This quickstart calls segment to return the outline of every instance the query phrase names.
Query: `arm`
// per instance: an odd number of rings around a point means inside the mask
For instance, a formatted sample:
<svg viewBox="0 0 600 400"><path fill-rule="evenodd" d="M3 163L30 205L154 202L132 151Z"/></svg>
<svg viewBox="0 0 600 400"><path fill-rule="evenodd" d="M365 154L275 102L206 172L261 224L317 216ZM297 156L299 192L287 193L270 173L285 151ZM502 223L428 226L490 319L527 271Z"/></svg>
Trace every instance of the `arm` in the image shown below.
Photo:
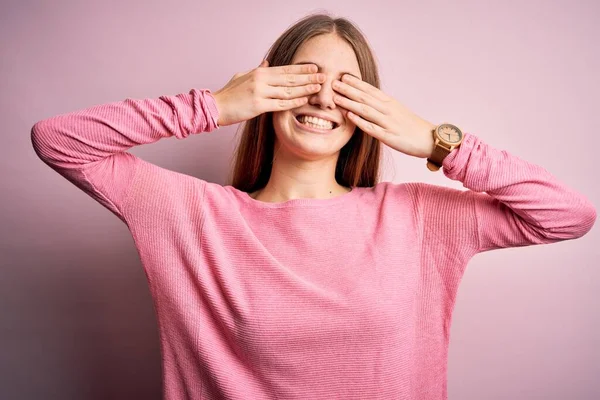
<svg viewBox="0 0 600 400"><path fill-rule="evenodd" d="M521 159L505 151L493 148L474 135L466 133L463 142L459 148L449 154L443 161L443 171L448 178L462 182L464 187L471 190L464 191L425 184L417 185L416 192L423 216L425 232L429 232L429 240L435 241L434 235L457 239L466 257L493 249L551 243L581 237L591 229L596 219L596 210L592 203L584 196L560 181L542 167Z"/></svg>
<svg viewBox="0 0 600 400"><path fill-rule="evenodd" d="M212 131L218 128L218 111L214 98L209 90L192 89L186 94L182 93L175 96L161 96L155 99L131 99L100 105L74 112L56 116L37 122L31 129L31 139L35 151L42 161L110 210L120 218L125 220L121 211L135 177L140 159L125 151L134 146L152 143L164 138L174 136L181 140L192 134Z"/></svg>

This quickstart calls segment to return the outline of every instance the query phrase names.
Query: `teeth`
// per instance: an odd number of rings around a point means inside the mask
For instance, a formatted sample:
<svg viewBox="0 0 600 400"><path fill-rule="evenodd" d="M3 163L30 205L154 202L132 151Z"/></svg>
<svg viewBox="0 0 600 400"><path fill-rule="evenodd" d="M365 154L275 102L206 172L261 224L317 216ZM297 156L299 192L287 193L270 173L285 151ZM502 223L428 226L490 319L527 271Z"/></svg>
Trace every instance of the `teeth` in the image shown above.
<svg viewBox="0 0 600 400"><path fill-rule="evenodd" d="M333 122L314 117L310 116L306 116L304 115L299 117L299 121L304 124L309 125L314 125L320 128L325 129L333 129L333 125L334 126Z"/></svg>

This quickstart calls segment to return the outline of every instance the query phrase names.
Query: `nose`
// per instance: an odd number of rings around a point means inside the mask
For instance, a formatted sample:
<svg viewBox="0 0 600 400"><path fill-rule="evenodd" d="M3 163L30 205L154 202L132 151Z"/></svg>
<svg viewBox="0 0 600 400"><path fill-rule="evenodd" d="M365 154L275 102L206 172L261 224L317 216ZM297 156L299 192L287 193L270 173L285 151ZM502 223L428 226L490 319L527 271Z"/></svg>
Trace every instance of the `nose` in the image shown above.
<svg viewBox="0 0 600 400"><path fill-rule="evenodd" d="M338 108L333 100L334 92L333 87L332 89L333 78L329 77L322 83L320 91L314 94L309 97L309 104L319 107L323 109L333 109Z"/></svg>

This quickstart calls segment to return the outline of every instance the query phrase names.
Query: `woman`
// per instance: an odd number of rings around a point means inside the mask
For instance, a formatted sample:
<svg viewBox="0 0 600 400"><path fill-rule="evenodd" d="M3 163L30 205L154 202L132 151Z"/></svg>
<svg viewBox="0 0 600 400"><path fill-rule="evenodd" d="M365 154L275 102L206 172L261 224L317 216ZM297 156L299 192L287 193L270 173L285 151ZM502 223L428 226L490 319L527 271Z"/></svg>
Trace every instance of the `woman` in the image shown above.
<svg viewBox="0 0 600 400"><path fill-rule="evenodd" d="M485 144L479 137L451 125L440 127L416 115L379 89L379 78L374 58L365 38L348 20L313 14L294 24L276 41L259 67L235 77L219 91L190 89L189 93L142 100L128 99L42 120L32 128L32 142L40 158L123 220L130 229L146 273L158 319L163 365L165 399L445 399L451 315L460 281L469 260L479 252L501 248L550 243L582 237L595 223L596 211L590 202L541 167ZM125 151L129 148L173 136L179 139L245 121L230 185L224 186L157 167ZM381 143L405 154L425 159L432 172L442 165L445 177L462 182L466 191L422 183L378 182ZM456 135L451 151L444 151L435 138L448 132Z"/></svg>

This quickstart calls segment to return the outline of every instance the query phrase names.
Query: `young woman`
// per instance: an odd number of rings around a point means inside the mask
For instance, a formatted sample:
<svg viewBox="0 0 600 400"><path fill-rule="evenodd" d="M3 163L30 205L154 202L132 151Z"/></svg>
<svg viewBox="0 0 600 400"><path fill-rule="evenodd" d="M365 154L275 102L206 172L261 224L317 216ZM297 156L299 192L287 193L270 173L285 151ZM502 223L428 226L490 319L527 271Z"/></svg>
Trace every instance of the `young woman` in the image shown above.
<svg viewBox="0 0 600 400"><path fill-rule="evenodd" d="M469 260L477 253L500 248L552 243L584 236L596 221L596 210L586 197L561 182L543 168L486 144L477 136L451 124L435 124L420 117L380 90L377 65L365 38L350 21L313 14L292 25L274 44L258 68L236 75L221 90L195 89L173 96L137 100L131 98L41 120L32 129L32 141L38 156L48 165L117 215L130 228L147 276L159 324L165 399L445 399L450 323L459 283ZM127 152L129 148L174 136L179 139L241 122L244 126L230 185L224 186L158 167ZM378 182L381 143L407 155L423 158L423 166L463 183L465 191L423 183Z"/></svg>

